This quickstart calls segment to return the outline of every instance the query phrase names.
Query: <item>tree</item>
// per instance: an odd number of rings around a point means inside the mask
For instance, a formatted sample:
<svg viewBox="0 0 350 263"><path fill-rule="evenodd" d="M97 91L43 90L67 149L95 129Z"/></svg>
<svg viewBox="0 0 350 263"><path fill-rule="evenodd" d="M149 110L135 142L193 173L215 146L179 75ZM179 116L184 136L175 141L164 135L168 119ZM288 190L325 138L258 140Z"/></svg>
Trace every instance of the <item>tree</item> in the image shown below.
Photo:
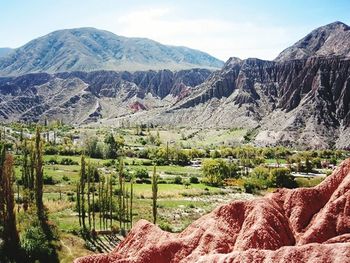
<svg viewBox="0 0 350 263"><path fill-rule="evenodd" d="M252 172L251 176L256 178L265 180L269 178L270 172L270 170L268 168L260 166L256 167L255 167Z"/></svg>
<svg viewBox="0 0 350 263"><path fill-rule="evenodd" d="M224 179L228 178L230 174L230 170L226 162L220 159L208 159L203 162L202 169L205 181L208 185L218 186L223 184L224 180Z"/></svg>
<svg viewBox="0 0 350 263"><path fill-rule="evenodd" d="M290 170L285 168L276 168L272 170L271 171L270 176L270 180L273 185L277 187L280 187L293 188L297 187L297 183L295 182L294 177L290 174Z"/></svg>
<svg viewBox="0 0 350 263"><path fill-rule="evenodd" d="M88 208L87 206L88 212L88 219L89 229L91 229L91 202L90 195L91 187L90 182L93 175L91 174L93 173L92 168L89 162L88 164L87 181L87 196Z"/></svg>
<svg viewBox="0 0 350 263"><path fill-rule="evenodd" d="M134 178L132 175L130 182L130 225L132 229L133 210L133 190Z"/></svg>
<svg viewBox="0 0 350 263"><path fill-rule="evenodd" d="M44 210L43 197L43 170L42 149L42 144L40 134L40 129L38 126L36 130L35 145L35 162L36 160L35 173L36 177L35 178L35 197L37 209L37 213L39 221L43 224L47 220L46 215Z"/></svg>
<svg viewBox="0 0 350 263"><path fill-rule="evenodd" d="M85 158L83 154L81 157L81 163L80 178L80 182L79 186L80 186L79 192L80 202L79 201L80 206L81 216L82 226L84 230L86 230L85 217L86 217L85 210L85 192L86 174L86 169Z"/></svg>
<svg viewBox="0 0 350 263"><path fill-rule="evenodd" d="M312 164L308 155L305 159L305 170L307 174L311 172L312 172Z"/></svg>
<svg viewBox="0 0 350 263"><path fill-rule="evenodd" d="M156 224L157 218L157 207L158 189L158 181L159 177L156 172L156 166L154 166L153 174L152 179L152 205L153 219L153 223Z"/></svg>
<svg viewBox="0 0 350 263"><path fill-rule="evenodd" d="M1 205L0 211L1 217L0 224L3 228L3 232L1 237L4 241L3 247L3 251L8 255L9 259L16 260L20 260L20 244L19 237L16 225L16 217L14 209L15 205L14 199L13 184L14 174L13 159L12 155L6 153L4 148L2 148L1 159L1 169L0 173L1 185L0 191Z"/></svg>
<svg viewBox="0 0 350 263"><path fill-rule="evenodd" d="M113 159L117 158L117 143L112 133L109 133L105 138L104 143L106 144L106 148L105 153L107 159Z"/></svg>

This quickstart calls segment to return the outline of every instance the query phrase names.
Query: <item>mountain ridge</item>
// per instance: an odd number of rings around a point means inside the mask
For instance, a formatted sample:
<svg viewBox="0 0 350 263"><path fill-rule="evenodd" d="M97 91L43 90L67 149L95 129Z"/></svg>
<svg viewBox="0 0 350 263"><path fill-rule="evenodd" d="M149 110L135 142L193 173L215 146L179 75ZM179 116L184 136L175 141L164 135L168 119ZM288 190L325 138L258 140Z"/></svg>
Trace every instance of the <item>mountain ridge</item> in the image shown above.
<svg viewBox="0 0 350 263"><path fill-rule="evenodd" d="M0 48L0 58L5 56L10 53L13 49L12 48L4 47L2 48Z"/></svg>
<svg viewBox="0 0 350 263"><path fill-rule="evenodd" d="M291 46L282 51L275 59L275 61L283 61L295 59L304 59L313 56L333 56L350 57L350 27L344 23L338 21L319 27L315 29L304 37Z"/></svg>
<svg viewBox="0 0 350 263"><path fill-rule="evenodd" d="M13 77L0 78L0 119L6 122L14 120L41 121L46 118L64 118L64 121L77 125L92 123L98 121L104 125L119 125L126 121L130 123L147 123L156 125L215 128L226 128L239 127L255 131L256 136L251 143L261 146L283 145L300 148L350 148L350 58L343 56L324 56L317 53L301 58L270 61L253 58L243 60L233 57L228 60L220 70L212 71L204 69L195 69L179 71L164 70L135 72L119 71L100 71L45 74L39 73ZM312 31L318 32L331 27L345 27L337 22ZM350 42L342 43L341 48L350 44ZM54 96L55 102L49 95Z"/></svg>
<svg viewBox="0 0 350 263"><path fill-rule="evenodd" d="M200 68L219 69L224 63L204 52L180 46L170 46L145 38L129 38L117 35L105 30L99 30L94 28L86 27L87 28L68 29L58 30L41 37L34 39L5 56L0 58L0 75L5 76L10 76L43 72L50 73L78 71L85 71L108 70L121 71L125 70L132 71L169 69L178 70L202 67Z"/></svg>

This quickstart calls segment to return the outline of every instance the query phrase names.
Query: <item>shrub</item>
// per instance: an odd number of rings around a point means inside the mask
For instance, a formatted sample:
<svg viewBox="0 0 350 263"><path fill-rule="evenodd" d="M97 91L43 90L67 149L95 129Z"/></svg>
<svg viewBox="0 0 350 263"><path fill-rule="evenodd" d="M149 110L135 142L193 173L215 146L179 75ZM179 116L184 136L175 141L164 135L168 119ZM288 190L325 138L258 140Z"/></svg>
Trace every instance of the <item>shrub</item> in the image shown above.
<svg viewBox="0 0 350 263"><path fill-rule="evenodd" d="M136 184L151 184L151 180L149 179L136 179L135 183L136 181Z"/></svg>
<svg viewBox="0 0 350 263"><path fill-rule="evenodd" d="M193 184L198 184L199 182L199 181L198 177L193 176L191 177L190 178L190 183Z"/></svg>
<svg viewBox="0 0 350 263"><path fill-rule="evenodd" d="M135 173L136 178L143 179L149 178L149 176L148 171L144 168L140 168L136 170Z"/></svg>
<svg viewBox="0 0 350 263"><path fill-rule="evenodd" d="M176 176L174 179L174 183L177 184L182 184L183 182L182 183L182 178L180 176Z"/></svg>
<svg viewBox="0 0 350 263"><path fill-rule="evenodd" d="M67 182L70 181L69 177L68 177L65 175L62 177L63 181Z"/></svg>
<svg viewBox="0 0 350 263"><path fill-rule="evenodd" d="M53 185L57 183L53 178L52 176L45 174L43 178L43 183L47 185Z"/></svg>
<svg viewBox="0 0 350 263"><path fill-rule="evenodd" d="M47 239L41 227L37 226L30 226L30 227L26 229L22 236L21 240L21 244L24 251L29 260L29 262L33 262L37 260L41 262L50 262L50 258L54 253L54 251L47 240Z"/></svg>
<svg viewBox="0 0 350 263"><path fill-rule="evenodd" d="M47 163L52 165L57 164L58 164L58 162L57 157L51 157L48 161Z"/></svg>
<svg viewBox="0 0 350 263"><path fill-rule="evenodd" d="M297 187L297 184L294 178L290 173L289 169L283 168L275 168L277 169L273 169L270 174L270 180L273 185L277 187L280 187L293 188Z"/></svg>
<svg viewBox="0 0 350 263"><path fill-rule="evenodd" d="M160 228L165 231L169 232L173 232L173 230L171 226L169 226L171 225L165 222L161 222L159 225Z"/></svg>
<svg viewBox="0 0 350 263"><path fill-rule="evenodd" d="M257 189L258 189L256 184L252 182L248 181L247 180L244 184L244 188L246 193L250 193L251 194L256 193Z"/></svg>
<svg viewBox="0 0 350 263"><path fill-rule="evenodd" d="M111 159L113 160L109 160L105 162L104 161L104 166L109 167L111 167L115 165L116 163L115 159Z"/></svg>
<svg viewBox="0 0 350 263"><path fill-rule="evenodd" d="M70 158L62 158L60 162L61 165L78 165L78 162L74 161Z"/></svg>
<svg viewBox="0 0 350 263"><path fill-rule="evenodd" d="M45 149L45 154L48 155L55 155L59 153L59 151L57 147L56 146L48 145L50 146L46 146Z"/></svg>

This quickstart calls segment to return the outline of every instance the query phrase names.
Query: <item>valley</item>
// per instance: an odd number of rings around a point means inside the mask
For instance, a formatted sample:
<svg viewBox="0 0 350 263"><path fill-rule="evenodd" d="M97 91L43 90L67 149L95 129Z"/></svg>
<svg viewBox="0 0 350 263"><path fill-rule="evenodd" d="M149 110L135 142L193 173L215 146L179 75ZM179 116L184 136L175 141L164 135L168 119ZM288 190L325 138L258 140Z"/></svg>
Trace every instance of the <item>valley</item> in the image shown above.
<svg viewBox="0 0 350 263"><path fill-rule="evenodd" d="M54 122L42 127L43 149L43 199L49 219L54 225L60 241L56 246L58 261L63 262L71 262L74 258L94 252L108 252L124 238L122 233L128 232L133 224L142 219L152 221L152 177L154 166L159 176L157 201L158 227L171 232L180 232L193 222L218 206L236 200L252 200L273 191L278 187L311 187L316 185L332 172L335 166L350 155L348 151L330 150L297 151L282 147L261 148L252 146L246 129L200 129L149 127L143 125L127 128L75 127ZM77 208L77 199L76 188L81 179L82 164L81 154L85 154L88 167L92 164L97 168L99 180L108 181L110 177L116 180L111 186L115 193L112 197L116 207L111 222L105 224L100 215L100 207L95 208L96 227L86 226L96 232L104 231L109 234L98 235L98 239L86 236L81 230ZM16 189L15 194L19 219L25 217L26 213L23 209L23 195L25 191L23 184L23 142L28 145L35 134L34 125L13 124L3 127L2 138L13 143L10 150L15 156ZM132 216L121 223L117 191L121 187L117 180L120 175L119 165L124 162L125 189L133 188ZM114 159L107 156L113 152L108 143L111 133L115 139L117 152ZM273 170L281 172L287 181L281 185L274 179ZM98 201L100 197L97 191L92 193ZM20 232L26 224L19 223ZM221 167L218 173L214 172L216 166Z"/></svg>
<svg viewBox="0 0 350 263"><path fill-rule="evenodd" d="M69 263L128 263L251 262L255 263L350 262L350 27L339 20L316 28L300 37L305 28L314 28L316 21L302 22L287 26L279 19L263 28L264 14L261 5L255 26L248 21L227 24L220 15L229 11L227 19L247 20L240 17L242 10L234 8L214 12L220 5L211 6L211 19L201 16L208 3L203 2L195 11L175 7L137 10L129 3L119 4L117 13L105 9L116 4L107 1L94 7L105 12L96 17L94 12L80 20L77 14L94 3L87 1L81 6L72 1L60 16L47 17L33 1L33 8L40 11L41 22L27 32L22 32L22 39L31 36L24 44L0 48L0 263ZM224 61L198 49L186 47L181 45L190 43L216 54L229 54ZM73 27L42 27L57 20ZM110 31L84 25L104 25L108 21ZM246 56L247 51L263 55L264 59ZM269 37L277 42L263 47ZM62 17L68 21L74 17L74 23L64 23ZM114 33L116 26L125 36ZM292 43L289 35L298 37ZM312 6L313 14L320 10ZM256 8L257 2L246 10ZM320 25L329 18L325 15ZM11 29L14 22L5 25Z"/></svg>

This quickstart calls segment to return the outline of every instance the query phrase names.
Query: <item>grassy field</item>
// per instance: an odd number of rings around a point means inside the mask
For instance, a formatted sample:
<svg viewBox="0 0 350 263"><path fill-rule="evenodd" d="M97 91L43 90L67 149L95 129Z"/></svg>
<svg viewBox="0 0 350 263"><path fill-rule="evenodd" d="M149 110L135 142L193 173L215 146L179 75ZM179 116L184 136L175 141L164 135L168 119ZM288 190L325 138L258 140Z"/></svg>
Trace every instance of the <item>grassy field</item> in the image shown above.
<svg viewBox="0 0 350 263"><path fill-rule="evenodd" d="M187 226L203 215L211 211L218 206L236 199L252 199L255 195L243 193L245 183L249 178L249 174L241 174L240 178L231 180L232 184L228 184L224 187L216 187L205 185L201 179L203 179L202 170L191 166L172 165L160 165L156 167L161 181L158 192L158 219L157 223L160 227L169 231L180 232ZM74 258L91 253L86 247L86 243L76 234L80 229L76 208L76 189L80 174L80 166L81 158L78 154L73 156L59 155L44 155L44 202L49 214L49 218L57 227L60 233L59 256L60 262L71 262ZM213 129L209 130L180 128L176 129L144 129L141 135L136 135L136 129L119 129L117 134L123 136L126 150L135 149L140 152L145 146L144 142L148 140L150 136L159 137L163 150L166 145L189 152L188 149L194 148L206 153L210 153L202 161L210 157L211 153L220 151L223 147L241 145L248 130L240 129ZM150 180L142 184L134 184L133 223L141 219L152 221L152 190ZM124 157L124 170L133 175L137 169L146 169L151 176L153 172L153 160L133 157ZM119 167L113 166L111 160L90 158L86 158L87 163L91 162L97 164L101 176L117 175ZM81 134L88 137L96 136L103 138L109 130L105 128L99 129L80 128L72 132L76 134ZM322 181L321 176L309 179L301 178L296 179L299 186L308 187L316 185ZM194 184L188 184L191 176L198 177L200 183ZM254 194L259 196L276 189L271 187ZM17 165L15 169L17 178L21 177L21 168ZM266 159L263 165L276 163L276 159ZM181 177L183 184L174 184L175 177ZM115 196L119 186L115 184L113 188ZM71 165L63 164L63 160L72 161ZM279 164L286 164L286 159L280 159ZM130 190L130 182L126 182L126 188ZM151 149L157 147L153 144L147 146ZM118 225L116 216L113 225ZM16 196L21 195L17 187ZM143 155L131 154L130 156L145 156ZM99 230L99 222L97 222L97 230ZM249 173L253 169L249 166Z"/></svg>

